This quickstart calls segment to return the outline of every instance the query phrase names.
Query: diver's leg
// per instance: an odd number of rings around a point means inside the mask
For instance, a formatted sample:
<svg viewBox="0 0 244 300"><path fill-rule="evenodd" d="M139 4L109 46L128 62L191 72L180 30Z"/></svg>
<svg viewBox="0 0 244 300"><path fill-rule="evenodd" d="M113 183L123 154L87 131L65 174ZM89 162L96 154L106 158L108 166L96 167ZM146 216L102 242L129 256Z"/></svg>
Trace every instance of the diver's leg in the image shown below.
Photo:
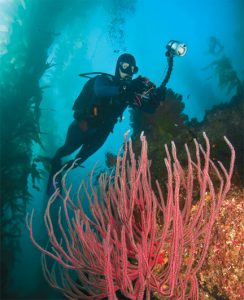
<svg viewBox="0 0 244 300"><path fill-rule="evenodd" d="M62 165L61 159L63 157L71 154L80 147L83 143L85 139L87 134L86 133L81 131L78 125L78 121L73 121L69 127L67 132L66 139L64 145L57 150L55 154L55 155L51 161L51 169L49 175L47 190L49 191L51 189L53 180L53 176L61 169Z"/></svg>
<svg viewBox="0 0 244 300"><path fill-rule="evenodd" d="M80 164L83 162L93 154L103 145L107 138L110 132L111 131L107 131L102 133L100 132L95 135L93 139L89 138L89 142L84 143L81 149L77 155L76 154L76 159L79 159L78 163Z"/></svg>
<svg viewBox="0 0 244 300"><path fill-rule="evenodd" d="M71 154L80 147L83 143L87 135L87 133L86 132L82 132L79 127L77 121L73 121L69 127L67 132L66 139L64 145L57 150L55 156L53 157L57 159L61 159L61 158Z"/></svg>

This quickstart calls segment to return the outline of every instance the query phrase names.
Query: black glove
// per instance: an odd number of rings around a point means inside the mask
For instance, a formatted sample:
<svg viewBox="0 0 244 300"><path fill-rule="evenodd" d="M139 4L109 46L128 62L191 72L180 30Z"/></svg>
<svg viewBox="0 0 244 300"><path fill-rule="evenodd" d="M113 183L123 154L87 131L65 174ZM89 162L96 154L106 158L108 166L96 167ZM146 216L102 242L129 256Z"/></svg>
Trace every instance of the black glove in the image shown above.
<svg viewBox="0 0 244 300"><path fill-rule="evenodd" d="M140 76L133 80L121 82L121 92L120 90L121 95L124 95L129 97L134 105L141 106L142 102L149 101L150 98L151 100L151 95L156 92L156 87L150 80L145 77Z"/></svg>
<svg viewBox="0 0 244 300"><path fill-rule="evenodd" d="M130 94L143 93L146 87L146 78L139 76L139 77L133 80L125 80L121 81L120 85L120 93L123 94Z"/></svg>
<svg viewBox="0 0 244 300"><path fill-rule="evenodd" d="M131 83L131 88L134 92L135 93L141 94L146 90L147 86L147 81L145 77L140 76L138 77L137 78L132 80Z"/></svg>
<svg viewBox="0 0 244 300"><path fill-rule="evenodd" d="M132 90L133 88L134 93L139 94L146 94L151 93L152 90L156 87L148 78L140 76L133 80L132 80L131 84Z"/></svg>

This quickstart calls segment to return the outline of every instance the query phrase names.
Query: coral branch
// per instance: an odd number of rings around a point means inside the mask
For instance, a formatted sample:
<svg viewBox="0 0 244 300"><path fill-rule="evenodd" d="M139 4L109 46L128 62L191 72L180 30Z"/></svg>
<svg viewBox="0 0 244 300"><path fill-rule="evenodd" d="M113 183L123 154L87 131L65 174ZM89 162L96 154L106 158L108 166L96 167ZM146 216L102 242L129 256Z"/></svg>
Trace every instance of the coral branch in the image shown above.
<svg viewBox="0 0 244 300"><path fill-rule="evenodd" d="M33 212L27 224L33 244L43 253L43 270L46 278L52 286L61 290L68 299L101 299L105 297L112 299L117 299L116 291L131 299L149 299L152 292L157 298L192 299L198 299L198 284L196 275L199 271L205 259L213 225L222 203L230 187L230 182L233 170L235 155L233 147L226 138L226 142L232 152L229 171L220 163L217 167L210 158L210 145L205 132L204 137L206 144L206 150L195 140L196 162L192 158L189 150L186 145L188 161L187 169L183 168L177 157L176 147L173 142L171 152L166 145L166 155L165 164L168 172L167 197L163 197L163 192L157 182L157 194L152 190L150 172L150 164L147 154L147 144L145 136L141 135L141 152L140 161L136 161L133 153L131 139L127 143L125 135L124 147L120 149L117 159L117 163L114 177L104 174L100 177L98 189L92 185L92 174L89 184L82 182L73 201L70 196L72 188L66 186L67 172L62 180L64 195L58 190L53 194L48 203L44 218L51 245L51 249L43 249L35 240L33 234ZM57 217L58 228L54 227L50 212L50 208L57 199L61 199L63 207ZM46 255L58 262L59 268L58 272L54 267L50 272ZM82 201L88 201L92 217L90 218L83 212ZM160 221L157 221L157 214L161 215ZM64 226L61 216L66 221ZM220 183L216 185L216 177ZM61 236L60 242L56 236Z"/></svg>

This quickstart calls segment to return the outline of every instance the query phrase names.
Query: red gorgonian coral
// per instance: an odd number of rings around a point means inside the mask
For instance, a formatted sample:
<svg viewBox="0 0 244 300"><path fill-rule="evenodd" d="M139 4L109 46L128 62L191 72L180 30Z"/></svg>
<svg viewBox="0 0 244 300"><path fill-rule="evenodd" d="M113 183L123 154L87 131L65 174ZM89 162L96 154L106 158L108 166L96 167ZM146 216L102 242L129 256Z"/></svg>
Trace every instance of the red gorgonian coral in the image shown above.
<svg viewBox="0 0 244 300"><path fill-rule="evenodd" d="M101 299L105 297L112 299L117 299L116 290L130 299L150 299L152 294L162 299L198 299L198 284L196 275L202 265L207 252L212 228L222 202L230 187L230 182L233 170L235 153L232 144L225 138L231 152L230 168L228 172L223 165L219 162L217 167L210 158L210 145L205 133L206 150L195 140L196 156L194 163L186 144L186 151L188 159L188 167L184 170L177 158L176 148L173 142L171 155L167 145L165 163L168 171L167 194L165 198L158 182L156 193L152 189L150 177L150 163L147 156L147 144L145 136L141 135L141 155L139 161L135 160L131 141L125 143L118 155L115 175L101 175L98 187L93 187L91 174L90 184L81 183L74 201L71 196L72 186L67 187L66 180L67 173L63 178L63 194L57 189L49 201L44 217L50 243L52 247L47 249L42 248L33 237L33 212L27 222L31 240L43 254L43 269L46 278L53 287L61 290L68 299ZM54 229L53 220L50 215L50 208L57 199L62 200L63 210L59 209L58 220L58 228ZM61 266L58 270L54 267L50 270L45 256L49 256ZM90 218L85 214L81 203L85 201L89 201L92 217ZM196 209L192 211L192 204L195 192L198 191ZM213 182L210 176L213 172L218 179L218 184ZM206 205L206 194L211 195L211 203ZM63 212L66 225L64 226L61 217ZM183 207L179 207L183 200ZM62 236L59 240L56 235Z"/></svg>

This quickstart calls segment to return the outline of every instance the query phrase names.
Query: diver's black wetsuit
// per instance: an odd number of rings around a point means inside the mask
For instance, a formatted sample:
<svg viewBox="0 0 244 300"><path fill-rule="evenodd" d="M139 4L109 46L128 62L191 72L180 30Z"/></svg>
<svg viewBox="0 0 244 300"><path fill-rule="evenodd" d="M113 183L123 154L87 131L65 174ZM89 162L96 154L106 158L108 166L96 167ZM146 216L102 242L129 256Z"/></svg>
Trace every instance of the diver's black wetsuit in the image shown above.
<svg viewBox="0 0 244 300"><path fill-rule="evenodd" d="M135 95L128 93L121 93L121 83L115 81L111 78L105 75L100 75L95 78L92 90L92 96L89 100L91 105L90 113L83 114L83 107L75 107L74 120L69 127L64 145L58 149L53 160L56 166L55 168L57 172L61 164L61 158L70 154L82 146L82 148L76 156L76 158L80 158L79 163L83 162L103 145L107 138L109 133L113 131L114 126L117 122L118 118L121 118L123 113L128 106L135 109L139 109L145 112L152 113L155 111L162 99L162 92L159 88L154 94L153 99L151 97L146 101L141 100L139 103L134 100ZM81 130L80 125L83 121L87 122L87 130ZM96 114L93 114L94 109L96 109ZM76 102L77 104L79 101L79 96Z"/></svg>
<svg viewBox="0 0 244 300"><path fill-rule="evenodd" d="M140 110L149 113L153 113L164 98L164 88L156 88L151 82L146 80L140 76L133 80L132 77L138 70L134 57L129 54L122 54L117 61L115 76L105 74L97 76L86 83L80 94L75 102L73 107L74 113L74 120L69 127L64 145L58 149L51 163L51 171L49 176L47 192L52 185L52 181L53 175L61 169L61 158L72 153L76 150L82 147L76 156L76 160L79 158L78 166L82 163L102 146L106 140L109 134L113 129L119 118L121 119L123 113L127 107ZM147 91L152 91L145 98L145 86ZM73 159L67 165L71 166ZM137 96L144 93L144 97Z"/></svg>

